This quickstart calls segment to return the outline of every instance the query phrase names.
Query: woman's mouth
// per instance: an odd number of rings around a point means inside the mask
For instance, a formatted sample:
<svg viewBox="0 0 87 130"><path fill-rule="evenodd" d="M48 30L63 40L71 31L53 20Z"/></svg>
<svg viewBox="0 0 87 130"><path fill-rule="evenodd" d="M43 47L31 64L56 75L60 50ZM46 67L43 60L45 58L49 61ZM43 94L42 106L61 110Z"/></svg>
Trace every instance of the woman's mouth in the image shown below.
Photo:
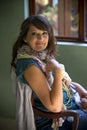
<svg viewBox="0 0 87 130"><path fill-rule="evenodd" d="M37 42L36 45L41 46L44 44L41 42Z"/></svg>

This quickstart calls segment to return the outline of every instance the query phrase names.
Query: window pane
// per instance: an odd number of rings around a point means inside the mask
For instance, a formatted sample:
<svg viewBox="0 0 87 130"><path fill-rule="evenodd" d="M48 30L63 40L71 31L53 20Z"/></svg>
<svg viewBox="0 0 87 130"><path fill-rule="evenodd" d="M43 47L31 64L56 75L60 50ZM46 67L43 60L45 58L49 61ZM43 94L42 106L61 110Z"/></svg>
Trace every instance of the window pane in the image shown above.
<svg viewBox="0 0 87 130"><path fill-rule="evenodd" d="M78 15L79 17L78 12L78 0L71 0L71 7L70 11L71 15L70 19L71 25L70 29L71 35L71 36L76 37L78 37L79 25L79 19Z"/></svg>
<svg viewBox="0 0 87 130"><path fill-rule="evenodd" d="M79 25L79 20L78 16L79 18L78 9L78 0L59 0L58 3L58 8L59 6L58 10L59 8L58 13L58 25L59 29L58 27L59 31L57 32L59 32L58 36L65 37L73 37L77 38L78 37Z"/></svg>
<svg viewBox="0 0 87 130"><path fill-rule="evenodd" d="M42 0L36 0L35 3L35 10L36 14L41 14L48 18L48 19L52 25L54 32L55 36L66 37L73 37L77 38L78 37L79 25L79 20L78 15L79 17L78 10L78 0L44 0L46 1Z"/></svg>

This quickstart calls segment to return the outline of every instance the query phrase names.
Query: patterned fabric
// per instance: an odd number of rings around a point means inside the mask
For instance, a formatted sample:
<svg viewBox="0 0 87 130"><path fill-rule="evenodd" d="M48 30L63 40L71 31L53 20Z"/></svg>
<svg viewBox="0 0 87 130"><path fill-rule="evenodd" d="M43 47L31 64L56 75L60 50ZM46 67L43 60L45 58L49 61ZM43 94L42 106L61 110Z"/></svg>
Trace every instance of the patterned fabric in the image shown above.
<svg viewBox="0 0 87 130"><path fill-rule="evenodd" d="M17 54L17 59L21 58L28 58L29 56L32 57L33 55L33 57L42 61L45 61L43 60L48 61L46 60L50 59L54 58L54 56L50 54L50 52L46 50L44 50L40 52L41 51L38 52L30 48L30 46L26 45L23 46L19 49L17 53L18 55ZM23 57L23 56L24 56L25 57Z"/></svg>

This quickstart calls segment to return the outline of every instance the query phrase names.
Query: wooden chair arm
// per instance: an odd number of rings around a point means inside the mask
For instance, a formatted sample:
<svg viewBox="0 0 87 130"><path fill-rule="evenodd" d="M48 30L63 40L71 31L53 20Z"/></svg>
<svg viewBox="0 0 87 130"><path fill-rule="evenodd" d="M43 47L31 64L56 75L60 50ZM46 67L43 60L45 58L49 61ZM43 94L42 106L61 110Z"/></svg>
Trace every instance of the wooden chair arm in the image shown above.
<svg viewBox="0 0 87 130"><path fill-rule="evenodd" d="M53 119L63 117L73 117L74 119L72 125L72 130L77 130L78 125L79 121L79 114L73 110L64 110L60 112L56 113L50 112L46 112L41 110L34 107L33 108L34 114L38 116L40 116L44 118L48 118Z"/></svg>

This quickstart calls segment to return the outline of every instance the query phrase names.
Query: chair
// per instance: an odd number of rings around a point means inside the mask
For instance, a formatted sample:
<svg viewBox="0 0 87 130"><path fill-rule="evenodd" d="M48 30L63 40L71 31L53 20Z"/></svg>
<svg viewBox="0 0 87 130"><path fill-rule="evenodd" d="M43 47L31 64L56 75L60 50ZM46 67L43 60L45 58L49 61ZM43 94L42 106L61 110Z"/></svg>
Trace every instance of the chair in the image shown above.
<svg viewBox="0 0 87 130"><path fill-rule="evenodd" d="M40 116L44 118L48 118L53 119L63 117L70 117L68 116L73 117L74 117L74 119L72 125L72 130L77 130L78 125L79 121L79 114L73 110L65 110L57 113L49 112L45 112L41 110L34 107L33 108L34 114L38 116Z"/></svg>

